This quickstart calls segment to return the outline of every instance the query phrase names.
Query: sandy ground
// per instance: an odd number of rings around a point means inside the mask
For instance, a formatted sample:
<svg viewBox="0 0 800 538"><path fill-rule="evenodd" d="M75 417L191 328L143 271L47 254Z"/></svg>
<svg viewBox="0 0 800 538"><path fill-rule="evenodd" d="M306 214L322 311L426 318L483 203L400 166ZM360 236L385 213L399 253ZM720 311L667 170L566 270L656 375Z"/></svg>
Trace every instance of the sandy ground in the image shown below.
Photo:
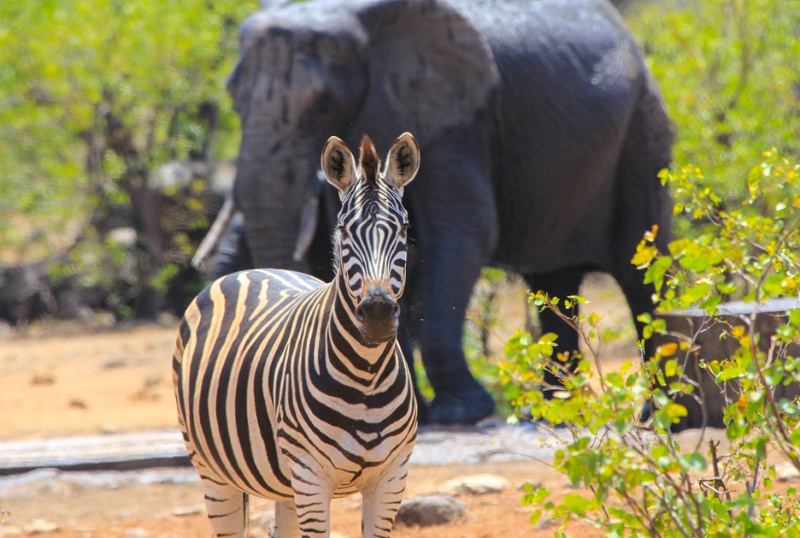
<svg viewBox="0 0 800 538"><path fill-rule="evenodd" d="M49 436L176 427L176 422L169 367L177 320L161 324L110 329L98 329L46 323L0 337L0 439L44 439ZM210 536L209 526L201 509L202 494L197 483L134 485L105 488L77 486L55 480L0 499L0 535L29 536L54 525L59 528L45 533L49 537L96 536L142 536L181 537ZM399 527L393 535L399 537L509 537L552 536L559 526L552 524L538 528L529 525L530 509L521 505L521 484L526 481L541 482L558 496L570 490L563 477L539 462L527 463L414 467L409 474L408 495L436 492L447 479L478 473L495 473L508 479L513 486L499 493L462 497L469 511L466 521L448 526L423 529ZM591 309L604 314L608 330L622 335L602 348L610 364L635 354L625 305L608 279L591 277L582 292L592 300ZM500 351L504 338L523 323L522 289L513 286L501 297L502 321L492 329L491 349ZM354 497L336 501L333 510L333 528L340 538L360 536L360 500ZM569 525L570 534L589 537L603 534L589 525ZM269 508L269 502L254 502L252 513L257 514Z"/></svg>

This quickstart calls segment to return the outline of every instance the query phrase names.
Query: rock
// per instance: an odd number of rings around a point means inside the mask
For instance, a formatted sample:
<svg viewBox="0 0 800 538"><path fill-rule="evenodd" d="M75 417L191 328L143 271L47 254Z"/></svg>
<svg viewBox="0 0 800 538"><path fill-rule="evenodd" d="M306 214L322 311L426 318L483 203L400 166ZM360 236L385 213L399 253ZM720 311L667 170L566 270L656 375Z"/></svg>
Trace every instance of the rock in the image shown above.
<svg viewBox="0 0 800 538"><path fill-rule="evenodd" d="M116 358L111 358L103 362L101 366L104 369L115 369L127 366L129 362L124 358L118 357Z"/></svg>
<svg viewBox="0 0 800 538"><path fill-rule="evenodd" d="M13 526L8 526L0 525L0 537L4 537L17 536L21 535L24 532L19 527Z"/></svg>
<svg viewBox="0 0 800 538"><path fill-rule="evenodd" d="M682 343L679 334L693 338L693 346L684 359L681 351L684 374L697 388L694 395L678 394L672 398L674 402L684 406L688 414L670 429L675 432L707 425L713 427L724 427L724 410L728 401L738 399L739 383L734 379L719 385L714 375L700 364L731 358L740 345L738 339L729 336L733 327L744 326L743 318L755 314L754 333L759 335L757 346L762 353L768 353L772 338L788 318L788 311L800 307L800 300L792 298L771 299L761 304L738 302L718 304L718 315L710 319L701 308L659 313L658 316L666 322L667 333L654 335L654 344L659 345ZM800 383L780 384L775 387L775 398L792 400L800 395ZM788 356L797 356L800 352L800 346L793 342L787 349ZM702 393L704 401L698 403L696 396Z"/></svg>
<svg viewBox="0 0 800 538"><path fill-rule="evenodd" d="M203 505L197 505L193 506L180 507L173 509L172 513L174 516L181 517L199 514L204 513L205 509Z"/></svg>
<svg viewBox="0 0 800 538"><path fill-rule="evenodd" d="M51 373L47 372L43 372L32 375L34 376L31 379L30 384L36 386L53 385L55 382L55 376Z"/></svg>
<svg viewBox="0 0 800 538"><path fill-rule="evenodd" d="M775 466L777 480L783 482L795 482L800 481L800 472L794 465L789 462L784 462Z"/></svg>
<svg viewBox="0 0 800 538"><path fill-rule="evenodd" d="M85 401L81 399L77 398L73 398L68 402L69 407L77 409L86 409L87 405Z"/></svg>
<svg viewBox="0 0 800 538"><path fill-rule="evenodd" d="M59 529L59 526L57 524L38 518L31 521L23 527L24 532L31 534L36 534L53 532Z"/></svg>
<svg viewBox="0 0 800 538"><path fill-rule="evenodd" d="M485 474L478 474L463 477L447 481L442 487L442 492L451 495L467 494L478 495L500 492L510 487L509 481L499 475Z"/></svg>
<svg viewBox="0 0 800 538"><path fill-rule="evenodd" d="M397 523L409 526L427 526L449 524L466 519L466 507L463 502L452 496L440 495L423 495L411 498L402 502L396 518Z"/></svg>
<svg viewBox="0 0 800 538"><path fill-rule="evenodd" d="M546 516L542 516L542 517L537 523L534 528L537 530L542 530L547 529L561 525L562 521L560 520L550 518Z"/></svg>
<svg viewBox="0 0 800 538"><path fill-rule="evenodd" d="M148 537L152 534L145 529L137 527L133 527L135 528L130 528L125 530L124 536L130 538L144 538Z"/></svg>

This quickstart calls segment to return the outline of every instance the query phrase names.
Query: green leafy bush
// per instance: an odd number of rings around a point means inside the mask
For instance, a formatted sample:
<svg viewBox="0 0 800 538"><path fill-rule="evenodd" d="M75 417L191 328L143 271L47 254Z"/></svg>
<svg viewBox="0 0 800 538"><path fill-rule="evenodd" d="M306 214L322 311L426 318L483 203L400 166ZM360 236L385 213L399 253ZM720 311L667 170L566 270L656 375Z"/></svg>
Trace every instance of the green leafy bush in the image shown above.
<svg viewBox="0 0 800 538"><path fill-rule="evenodd" d="M563 426L555 432L564 442L552 465L589 493L577 491L557 498L544 488L529 487L523 501L534 506L534 521L546 513L567 523L577 518L594 522L612 536L800 536L800 500L794 488L774 488L776 458L800 468L800 407L798 401L779 397L783 385L800 382L800 361L791 351L800 339L800 311L792 310L767 346L759 346L754 314L726 328L723 334L737 343L735 352L724 360L701 361L700 365L730 390L724 412L725 434L722 444L702 432L696 442L682 445L670 429L687 411L673 400L684 393L697 398L697 382L683 371L698 334L671 340L657 348L657 355L640 364L626 363L619 371L605 372L596 355L598 315L563 316L581 335L586 353L574 375L561 371L566 390L549 402L542 395L544 365L559 358L554 334L535 339L522 331L509 341L500 373L508 398L528 417ZM800 173L797 141L800 130L800 4L775 0L665 0L633 3L625 16L643 46L677 128L675 162L694 164L661 172L675 199L675 237L666 253L658 253L653 243L658 230L647 232L632 260L657 290L656 303L662 309L702 308L713 322L719 303L738 298L758 304L775 297L797 297L800 243ZM557 299L534 293L532 303L559 312L579 297ZM667 330L664 320L643 315L644 335L648 339ZM652 409L648 430L641 426L640 411L646 402ZM753 167L754 156L771 147L760 163Z"/></svg>
<svg viewBox="0 0 800 538"><path fill-rule="evenodd" d="M720 198L723 204L735 203L747 196L747 172L755 154L774 146L782 155L797 159L800 154L796 141L800 135L800 27L800 3L780 0L644 0L632 4L626 15L627 22L646 52L648 63L661 89L678 133L673 159L678 163L693 163L705 172L708 184ZM691 234L694 227L691 220L678 219L676 224L679 235Z"/></svg>
<svg viewBox="0 0 800 538"><path fill-rule="evenodd" d="M90 272L79 277L102 282L107 267L92 264L101 258L115 263L111 272L125 273L124 263L133 266L132 283L122 278L116 283L132 286L132 294L158 294L180 248L192 248L185 229L164 229L159 191L149 182L156 167L169 160L227 158L234 156L237 125L222 84L236 57L238 24L256 6L234 0L209 1L190 0L176 4L154 0L123 2L115 0L52 0L37 2L0 2L0 146L0 212L6 217L0 221L0 261L39 260L69 245L72 237L81 236L79 250L61 271L82 267ZM109 246L103 233L113 227L132 227L136 232L136 245L122 258L100 253ZM102 230L97 238L85 229ZM198 214L190 199L186 209Z"/></svg>
<svg viewBox="0 0 800 538"><path fill-rule="evenodd" d="M737 350L726 360L699 363L721 384L736 382L724 412L726 446L723 454L718 441L705 440L705 431L692 446L682 446L670 430L686 413L686 408L674 402L674 396L695 393L696 381L683 373L699 332L657 346L656 355L638 366L627 362L619 371L605 372L594 351L599 317L592 313L569 317L560 311L582 298L555 299L539 292L530 297L538 307L552 309L581 334L586 352L575 374L560 372L565 386L560 398L545 400L541 391L545 364L558 359L556 336L547 333L536 340L522 331L509 341L500 375L515 406L536 419L562 426L563 447L556 452L553 464L575 486L587 487L589 494L573 492L554 502L548 490L530 488L523 501L536 505L535 520L545 511L561 520L587 519L606 529L609 536L787 536L800 533L800 498L794 489L772 490L776 458L785 460L800 470L800 401L777 396L784 385L800 382L800 357L792 356L790 344L800 344L800 310L791 310L764 353L757 340L770 336L756 334L755 312L742 317L741 324L726 327L724 335L737 340ZM748 174L748 197L737 205L723 211L721 197L702 181L702 172L695 166L661 174L676 195L675 211L703 221L707 226L693 238L678 238L669 244L669 253L659 254L652 245L656 231L647 232L632 259L658 291L655 299L660 309L703 308L712 322L723 297L734 296L757 304L774 297L796 296L800 246L800 166L772 151ZM666 331L664 320L643 316L645 338ZM639 412L647 401L652 408L651 429L641 428Z"/></svg>

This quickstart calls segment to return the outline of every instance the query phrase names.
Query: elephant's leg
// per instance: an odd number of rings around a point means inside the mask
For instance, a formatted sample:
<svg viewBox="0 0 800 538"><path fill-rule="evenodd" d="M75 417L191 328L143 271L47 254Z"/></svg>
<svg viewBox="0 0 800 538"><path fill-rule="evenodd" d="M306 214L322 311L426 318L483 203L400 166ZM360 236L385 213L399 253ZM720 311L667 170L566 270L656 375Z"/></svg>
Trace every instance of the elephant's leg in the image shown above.
<svg viewBox="0 0 800 538"><path fill-rule="evenodd" d="M669 166L672 137L670 123L661 100L653 89L648 88L642 95L630 121L618 164L616 202L611 243L612 253L610 272L615 277L627 299L640 339L643 325L635 319L640 314L654 312L654 306L652 301L653 287L643 283L644 273L636 268L630 261L643 234L654 226L659 226L655 244L661 252L666 252L671 233L672 204L668 188L661 183L657 176L660 170ZM645 343L645 358L652 356L652 347L649 341Z"/></svg>
<svg viewBox="0 0 800 538"><path fill-rule="evenodd" d="M653 339L643 340L643 324L636 319L639 315L645 313L653 314L655 308L651 297L655 291L652 285L643 283L643 272L637 269L630 262L630 257L621 255L612 273L620 286L625 296L636 328L639 341L643 342L642 357L646 361L655 355L655 344ZM643 423L650 418L652 402L645 402L640 415L640 419ZM683 428L677 427L676 431Z"/></svg>
<svg viewBox="0 0 800 538"><path fill-rule="evenodd" d="M564 353L568 354L568 359L563 362L554 357L554 361L557 365L546 369L544 377L545 386L541 389L546 398L550 399L555 392L564 387L556 372L566 366L567 371L574 372L580 359L575 355L579 350L578 342L579 334L548 308L539 313L539 319L542 333L553 333L558 335L556 353L560 355ZM540 273L525 275L525 279L532 291L542 290L552 297L563 299L571 295L577 295L585 270L577 268L569 268L547 273ZM564 310L565 315L578 315L578 304L571 309Z"/></svg>
<svg viewBox="0 0 800 538"><path fill-rule="evenodd" d="M636 319L640 314L647 313L652 314L655 309L652 297L655 291L652 285L643 283L644 273L630 263L630 256L624 256L618 263L612 272L614 277L620 286L626 298L637 332L638 338L642 341L643 324ZM643 359L647 360L655 354L652 340L644 340Z"/></svg>
<svg viewBox="0 0 800 538"><path fill-rule="evenodd" d="M253 268L253 260L245 236L245 228L244 215L240 212L236 212L232 218L221 240L210 276L213 279L235 272L242 270Z"/></svg>
<svg viewBox="0 0 800 538"><path fill-rule="evenodd" d="M472 424L492 414L494 410L494 400L473 376L468 368L462 345L464 319L471 293L483 263L479 248L471 242L469 237L458 237L447 243L441 243L429 254L421 270L423 281L423 302L420 344L426 373L435 393L428 412L428 422L438 424Z"/></svg>
<svg viewBox="0 0 800 538"><path fill-rule="evenodd" d="M653 287L643 283L644 274L629 262L643 234L657 224L659 228L656 239L656 247L666 253L671 234L672 204L668 188L662 185L657 176L660 170L670 165L673 135L663 103L655 90L649 86L652 81L648 78L648 87L642 95L631 119L618 163L616 201L611 246L613 250L610 271L617 281L626 297L640 340L642 336L643 325L635 319L642 313L654 313L654 305L652 301ZM652 339L644 342L643 355L645 359L653 356L655 351ZM649 405L645 404L641 420L646 420L649 415Z"/></svg>

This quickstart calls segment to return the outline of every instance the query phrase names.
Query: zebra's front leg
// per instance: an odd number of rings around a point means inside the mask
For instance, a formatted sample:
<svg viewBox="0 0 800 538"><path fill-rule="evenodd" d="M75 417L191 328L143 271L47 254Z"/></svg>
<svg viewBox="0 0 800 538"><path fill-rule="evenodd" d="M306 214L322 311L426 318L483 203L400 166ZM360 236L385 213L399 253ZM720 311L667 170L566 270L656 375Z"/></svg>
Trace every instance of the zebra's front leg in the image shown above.
<svg viewBox="0 0 800 538"><path fill-rule="evenodd" d="M248 526L248 495L237 488L206 479L202 482L205 490L205 503L209 520L216 537L246 538Z"/></svg>
<svg viewBox="0 0 800 538"><path fill-rule="evenodd" d="M301 538L301 534L296 509L293 501L289 500L287 501L276 501L275 508L275 526L274 533L270 535L273 538Z"/></svg>
<svg viewBox="0 0 800 538"><path fill-rule="evenodd" d="M330 504L332 496L331 487L320 479L325 475L308 467L299 467L292 470L292 486L294 490L294 508L301 538L330 538ZM283 538L282 534L277 537Z"/></svg>
<svg viewBox="0 0 800 538"><path fill-rule="evenodd" d="M410 451L402 456L400 462L381 474L374 484L362 491L363 504L362 523L363 538L388 538L391 534L397 512L400 506L405 489Z"/></svg>

